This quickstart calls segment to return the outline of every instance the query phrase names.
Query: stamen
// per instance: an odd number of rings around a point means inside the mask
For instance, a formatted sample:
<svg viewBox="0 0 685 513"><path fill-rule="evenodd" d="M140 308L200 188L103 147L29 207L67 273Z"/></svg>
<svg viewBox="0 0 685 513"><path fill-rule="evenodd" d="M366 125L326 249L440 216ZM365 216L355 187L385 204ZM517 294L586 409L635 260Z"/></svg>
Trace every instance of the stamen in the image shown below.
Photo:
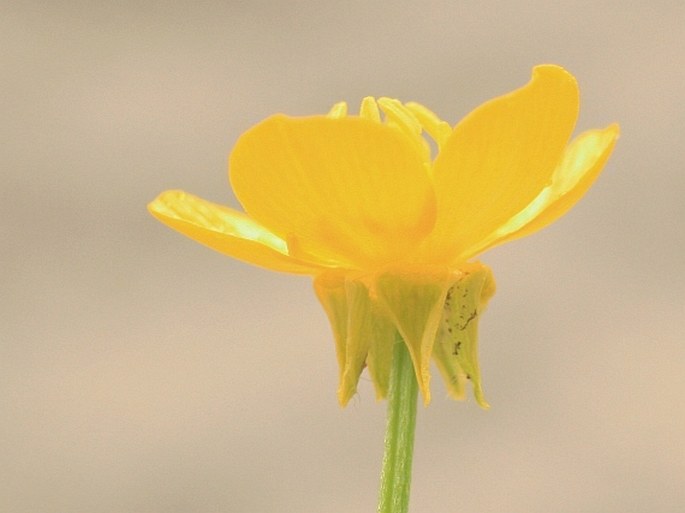
<svg viewBox="0 0 685 513"><path fill-rule="evenodd" d="M408 102L403 105L415 116L423 128L437 144L440 149L452 132L452 127L446 122L442 120L433 112L424 106L415 102Z"/></svg>
<svg viewBox="0 0 685 513"><path fill-rule="evenodd" d="M327 117L334 119L338 119L347 116L347 102L342 101L333 105L327 114Z"/></svg>
<svg viewBox="0 0 685 513"><path fill-rule="evenodd" d="M360 117L376 122L381 122L380 113L376 101L373 97L370 96L363 98L360 108Z"/></svg>
<svg viewBox="0 0 685 513"><path fill-rule="evenodd" d="M415 116L398 100L382 97L377 100L378 105L385 115L388 125L397 127L403 132L410 137L414 143L426 166L430 166L431 160L431 149L427 142L421 135L422 129L421 125Z"/></svg>
<svg viewBox="0 0 685 513"><path fill-rule="evenodd" d="M377 99L379 107L387 117L388 121L391 121L396 124L409 135L420 135L422 130L421 125L415 116L397 100L384 97Z"/></svg>

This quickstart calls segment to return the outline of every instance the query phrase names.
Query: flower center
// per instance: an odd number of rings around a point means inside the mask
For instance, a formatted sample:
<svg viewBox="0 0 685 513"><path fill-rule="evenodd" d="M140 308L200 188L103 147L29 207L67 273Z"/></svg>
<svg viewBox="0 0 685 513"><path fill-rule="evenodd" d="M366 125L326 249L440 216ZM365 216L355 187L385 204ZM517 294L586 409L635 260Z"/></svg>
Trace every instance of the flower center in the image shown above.
<svg viewBox="0 0 685 513"><path fill-rule="evenodd" d="M433 160L452 132L452 127L423 105L413 102L403 103L398 100L385 97L376 99L372 97L365 97L361 103L359 114L360 117L398 129L408 137L429 171L432 167ZM347 116L347 102L339 102L332 106L327 115L332 118L339 118Z"/></svg>

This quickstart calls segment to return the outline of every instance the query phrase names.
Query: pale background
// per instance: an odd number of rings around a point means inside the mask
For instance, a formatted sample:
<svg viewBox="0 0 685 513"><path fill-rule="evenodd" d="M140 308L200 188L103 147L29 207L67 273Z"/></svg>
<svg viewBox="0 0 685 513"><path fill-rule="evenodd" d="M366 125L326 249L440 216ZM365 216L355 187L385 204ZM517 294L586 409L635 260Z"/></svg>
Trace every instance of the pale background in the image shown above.
<svg viewBox="0 0 685 513"><path fill-rule="evenodd" d="M372 512L375 508L386 404L376 404L367 377L347 410L335 403L336 370L331 333L307 278L270 273L227 259L170 231L147 215L145 204L166 188L182 188L219 202L236 205L226 181L226 157L239 133L271 113L314 114L343 98L355 104L367 94L424 102L453 123L484 100L525 84L535 63L559 63L575 73L582 87L581 130L620 121L623 135L599 183L570 215L537 236L495 249L482 258L494 268L500 289L482 321L481 358L490 412L448 400L438 378L434 380L434 404L419 411L412 506L414 512L523 513L677 513L685 510L685 228L685 97L685 6L681 0L644 2L602 1L555 2L499 2L17 2L2 2L0 17L0 125L2 185L0 191L0 511L4 513L71 513Z"/></svg>

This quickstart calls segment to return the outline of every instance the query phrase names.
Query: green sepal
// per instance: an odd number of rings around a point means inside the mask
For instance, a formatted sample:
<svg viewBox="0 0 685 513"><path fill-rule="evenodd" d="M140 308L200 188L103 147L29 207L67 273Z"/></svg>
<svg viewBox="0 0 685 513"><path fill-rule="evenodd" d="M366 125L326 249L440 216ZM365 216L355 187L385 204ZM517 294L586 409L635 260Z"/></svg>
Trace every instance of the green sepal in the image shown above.
<svg viewBox="0 0 685 513"><path fill-rule="evenodd" d="M374 319L372 330L372 337L367 359L367 364L369 371L376 393L376 400L386 399L388 393L389 387L393 356L393 352L397 331L393 323L388 319L386 315L378 311L377 305L373 305Z"/></svg>
<svg viewBox="0 0 685 513"><path fill-rule="evenodd" d="M348 316L347 321L346 356L338 393L338 398L341 405L345 406L356 393L359 379L366 364L367 357L371 343L371 330L373 323L371 311L371 304L366 286L360 281L350 280L349 276L345 283Z"/></svg>
<svg viewBox="0 0 685 513"><path fill-rule="evenodd" d="M328 316L334 334L339 370L338 400L344 407L356 393L359 380L365 366L369 366L369 372L376 391L377 400L385 398L388 392L389 381L396 330L394 325L386 315L371 298L367 281L361 274L350 272L329 272L316 277L314 284L317 295Z"/></svg>
<svg viewBox="0 0 685 513"><path fill-rule="evenodd" d="M399 273L389 272L376 277L374 290L379 303L390 317L408 348L414 367L419 387L426 405L430 402L430 361L447 292L453 282L450 271L444 270L424 271L413 273L405 271Z"/></svg>
<svg viewBox="0 0 685 513"><path fill-rule="evenodd" d="M462 266L459 270L461 275L448 291L445 299L443 313L435 344L433 355L437 365L447 385L449 395L456 399L463 399L465 395L465 382L469 379L472 383L474 396L478 404L486 410L490 405L484 400L478 356L478 320L495 291L494 279L490 268L480 263L470 263Z"/></svg>
<svg viewBox="0 0 685 513"><path fill-rule="evenodd" d="M348 306L347 296L345 288L345 273L337 272L332 272L334 271L317 275L314 281L314 288L317 296L328 317L334 336L336 355L339 371L339 388L338 395L340 396L347 357L347 340Z"/></svg>

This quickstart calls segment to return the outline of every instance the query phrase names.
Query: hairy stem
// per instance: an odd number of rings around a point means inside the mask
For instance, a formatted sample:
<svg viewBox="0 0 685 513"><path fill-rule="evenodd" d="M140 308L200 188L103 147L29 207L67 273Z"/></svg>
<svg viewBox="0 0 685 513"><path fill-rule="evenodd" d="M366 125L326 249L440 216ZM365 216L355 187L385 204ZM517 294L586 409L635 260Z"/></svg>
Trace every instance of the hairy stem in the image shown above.
<svg viewBox="0 0 685 513"><path fill-rule="evenodd" d="M399 334L395 343L388 395L387 425L385 439L385 449L382 469L378 513L407 513L409 502L418 387L412 362L406 345Z"/></svg>

